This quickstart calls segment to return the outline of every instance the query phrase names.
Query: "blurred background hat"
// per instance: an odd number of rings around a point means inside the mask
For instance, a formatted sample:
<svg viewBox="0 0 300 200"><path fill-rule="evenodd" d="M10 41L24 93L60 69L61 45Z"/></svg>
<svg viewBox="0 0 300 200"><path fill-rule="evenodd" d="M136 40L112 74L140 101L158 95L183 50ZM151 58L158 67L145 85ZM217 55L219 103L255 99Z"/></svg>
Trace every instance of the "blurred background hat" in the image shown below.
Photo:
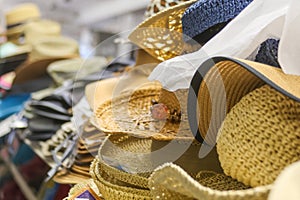
<svg viewBox="0 0 300 200"><path fill-rule="evenodd" d="M79 53L78 43L73 39L61 36L56 37L44 37L33 43L31 52L28 59L21 65L15 70L16 76L13 83L20 83L40 77L46 74L46 70L49 64L55 61L71 58L78 57Z"/></svg>
<svg viewBox="0 0 300 200"><path fill-rule="evenodd" d="M7 12L5 16L6 17L7 31L6 35L7 33L8 40L13 39L19 38L23 33L24 29L24 24L25 24L30 21L34 20L39 19L41 15L38 6L32 3L24 3L18 5Z"/></svg>

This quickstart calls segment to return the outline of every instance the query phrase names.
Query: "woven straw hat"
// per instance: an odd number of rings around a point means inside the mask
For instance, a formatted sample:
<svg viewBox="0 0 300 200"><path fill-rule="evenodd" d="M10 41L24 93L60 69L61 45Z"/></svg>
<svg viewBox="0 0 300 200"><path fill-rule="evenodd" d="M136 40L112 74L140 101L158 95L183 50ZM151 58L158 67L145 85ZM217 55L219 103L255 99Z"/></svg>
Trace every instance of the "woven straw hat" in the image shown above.
<svg viewBox="0 0 300 200"><path fill-rule="evenodd" d="M103 143L99 150L98 155L99 164L103 171L115 179L134 186L149 189L148 178L155 168L167 162L173 162L187 171L193 178L199 170L215 170L218 172L222 172L219 162L217 158L216 149L213 149L205 158L200 158L199 153L200 148L206 148L195 141L189 140L174 139L173 141L160 141L149 138L139 138L123 135L110 135Z"/></svg>
<svg viewBox="0 0 300 200"><path fill-rule="evenodd" d="M30 22L24 25L25 42L28 44L32 44L40 38L43 37L57 37L61 35L61 28L60 24L51 20L42 19Z"/></svg>
<svg viewBox="0 0 300 200"><path fill-rule="evenodd" d="M10 10L5 14L7 27L7 31L6 33L8 37L9 40L12 36L12 38L16 38L20 36L23 33L24 29L24 24L30 21L35 20L40 18L40 11L36 4L30 3L24 3L15 7Z"/></svg>
<svg viewBox="0 0 300 200"><path fill-rule="evenodd" d="M219 131L217 141L217 149L221 165L224 170L224 173L244 183L253 187L272 184L283 169L290 164L300 160L300 102L297 102L273 89L268 84L251 92L243 97L231 110L227 115Z"/></svg>
<svg viewBox="0 0 300 200"><path fill-rule="evenodd" d="M161 61L169 59L182 54L183 49L182 30L181 17L186 8L197 0L180 0L174 1L166 0L156 1L158 0L153 0L149 6L149 8L157 8L157 12L151 12L152 16L147 10L146 14L145 14L148 18L138 25L133 32L129 35L129 39L135 44L146 51L151 55Z"/></svg>
<svg viewBox="0 0 300 200"><path fill-rule="evenodd" d="M252 188L250 188L235 180L221 173L212 172L204 171L199 172L196 178L193 178L186 173L186 172L176 165L169 163L164 165L157 168L153 173L150 178L151 194L158 199L172 199L177 200L181 199L216 200L267 200L268 194L272 186L270 185Z"/></svg>
<svg viewBox="0 0 300 200"><path fill-rule="evenodd" d="M160 83L157 85L153 84L136 90L131 93L127 93L117 96L111 100L109 100L99 106L95 112L97 127L104 132L111 134L126 134L144 138L153 138L157 140L161 140L183 139L193 138L192 132L190 130L187 118L187 115L182 115L180 123L174 123L169 120L158 120L153 118L151 114L151 107L153 106L153 102L158 100L161 89Z"/></svg>
<svg viewBox="0 0 300 200"><path fill-rule="evenodd" d="M102 70L107 64L107 59L103 57L94 57L92 58L85 59L81 58L77 58L58 61L52 63L48 66L47 71L50 75L57 85L62 85L65 80L71 79L73 80L82 78L90 74L98 72Z"/></svg>
<svg viewBox="0 0 300 200"><path fill-rule="evenodd" d="M188 113L190 126L192 131L196 138L199 142L204 141L212 145L216 143L216 135L226 115L237 102L244 96L255 89L265 84L267 84L281 93L296 101L300 101L300 89L296 86L300 85L300 76L284 74L282 69L255 62L231 58L221 57L214 57L201 65L196 72L192 80L188 97Z"/></svg>
<svg viewBox="0 0 300 200"><path fill-rule="evenodd" d="M132 186L128 184L115 179L114 177L110 176L104 172L101 167L97 158L95 158L91 165L90 172L91 175L100 192L104 198L105 199L119 199L124 200L131 199L144 200L148 200L152 199L150 192L150 190Z"/></svg>
<svg viewBox="0 0 300 200"><path fill-rule="evenodd" d="M16 74L16 79L15 77L14 83L21 83L32 79L37 78L44 74L46 74L46 70L49 64L55 61L71 58L78 57L79 52L78 45L76 41L70 38L60 36L58 37L45 37L41 38L32 45L32 50L27 60L15 70Z"/></svg>

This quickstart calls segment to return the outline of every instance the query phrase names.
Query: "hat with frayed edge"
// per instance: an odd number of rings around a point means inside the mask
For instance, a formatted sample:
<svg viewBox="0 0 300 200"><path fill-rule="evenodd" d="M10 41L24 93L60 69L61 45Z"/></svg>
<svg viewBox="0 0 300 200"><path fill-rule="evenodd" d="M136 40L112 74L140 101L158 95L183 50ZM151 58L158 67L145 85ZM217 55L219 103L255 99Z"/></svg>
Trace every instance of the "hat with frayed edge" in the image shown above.
<svg viewBox="0 0 300 200"><path fill-rule="evenodd" d="M195 73L189 89L188 102L188 113L190 128L197 140L201 142L205 141L205 142L213 146L216 142L217 133L226 115L237 102L244 96L255 89L267 84L279 92L296 101L300 102L300 89L296 86L300 85L300 76L286 74L279 68L251 61L225 57L213 57L202 64Z"/></svg>
<svg viewBox="0 0 300 200"><path fill-rule="evenodd" d="M168 1L162 0L165 4L171 6L167 8L154 14L149 17L136 27L134 31L130 34L128 38L135 44L147 52L154 57L161 61L164 61L182 54L183 49L182 30L181 17L186 8L192 4L196 2L196 0L182 1L172 1L171 3L167 4Z"/></svg>

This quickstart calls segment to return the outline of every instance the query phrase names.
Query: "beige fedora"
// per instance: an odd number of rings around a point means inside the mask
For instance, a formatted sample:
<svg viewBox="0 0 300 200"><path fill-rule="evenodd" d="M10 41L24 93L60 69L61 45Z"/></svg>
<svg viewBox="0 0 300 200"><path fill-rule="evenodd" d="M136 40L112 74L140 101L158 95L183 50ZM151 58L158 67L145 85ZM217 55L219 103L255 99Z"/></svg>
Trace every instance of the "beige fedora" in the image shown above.
<svg viewBox="0 0 300 200"><path fill-rule="evenodd" d="M28 44L32 44L36 41L40 40L40 38L45 37L57 37L61 35L61 28L60 24L54 21L46 19L39 19L41 20L37 20L26 23L24 26L25 43Z"/></svg>
<svg viewBox="0 0 300 200"><path fill-rule="evenodd" d="M52 63L48 66L47 71L49 75L50 75L57 85L62 85L64 81L69 79L74 80L78 79L83 78L88 75L94 73L99 72L106 66L108 62L106 58L98 56L97 57L87 58L88 59L78 58L70 59L58 61Z"/></svg>
<svg viewBox="0 0 300 200"><path fill-rule="evenodd" d="M212 145L216 143L216 135L226 115L237 102L244 96L255 89L265 84L268 84L279 92L296 101L300 101L300 90L298 86L300 83L300 76L286 74L279 68L251 61L225 57L213 57L202 64L195 73L190 86L188 98L188 113L190 126L193 133L199 141L204 141Z"/></svg>
<svg viewBox="0 0 300 200"><path fill-rule="evenodd" d="M38 6L32 3L25 3L18 5L7 12L6 12L5 16L6 18L7 30L6 34L8 38L9 41L11 38L16 39L22 35L24 31L24 26L27 22L35 20L40 18L41 15Z"/></svg>

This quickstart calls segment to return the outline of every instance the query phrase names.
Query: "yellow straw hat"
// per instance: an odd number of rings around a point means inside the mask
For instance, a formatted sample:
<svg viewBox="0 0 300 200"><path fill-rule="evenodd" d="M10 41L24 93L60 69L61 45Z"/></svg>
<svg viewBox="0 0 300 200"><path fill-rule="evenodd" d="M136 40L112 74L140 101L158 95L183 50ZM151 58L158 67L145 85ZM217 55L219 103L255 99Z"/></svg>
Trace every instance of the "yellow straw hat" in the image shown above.
<svg viewBox="0 0 300 200"><path fill-rule="evenodd" d="M45 19L41 19L35 21L29 22L26 24L24 26L25 42L28 44L32 44L36 41L43 37L57 37L61 35L61 28L60 24L54 21Z"/></svg>
<svg viewBox="0 0 300 200"><path fill-rule="evenodd" d="M202 64L196 72L191 82L188 98L188 112L190 127L197 140L201 142L204 141L213 146L216 142L216 135L226 115L237 102L244 96L255 89L267 84L281 93L297 101L300 101L300 89L296 86L300 85L300 76L286 74L279 68L255 62L233 58L221 57L213 57Z"/></svg>
<svg viewBox="0 0 300 200"><path fill-rule="evenodd" d="M6 33L8 37L18 37L23 33L24 29L24 24L29 21L39 19L41 15L40 12L39 8L35 4L31 3L25 3L17 6L8 11L5 15L6 19L7 29L7 33Z"/></svg>
<svg viewBox="0 0 300 200"><path fill-rule="evenodd" d="M45 37L41 38L32 45L32 50L27 61L26 61L15 70L16 76L13 83L20 83L36 78L40 77L42 75L46 74L46 70L49 64L55 61L71 58L78 57L79 55L79 50L78 43L74 40L70 38L61 36L57 37Z"/></svg>
<svg viewBox="0 0 300 200"><path fill-rule="evenodd" d="M183 169L176 165L169 163L164 165L157 168L153 173L150 178L149 183L151 187L151 195L157 199L161 199L166 200L170 199L175 200L183 199L190 200L194 199L201 200L205 199L206 200L267 200L269 192L272 187L270 185L252 188L250 188L239 182L221 173L212 172L206 171L200 171L196 178L193 178L184 171Z"/></svg>
<svg viewBox="0 0 300 200"><path fill-rule="evenodd" d="M272 184L280 173L284 168L300 159L300 102L297 102L273 89L268 84L251 92L242 98L231 110L227 115L219 131L217 139L217 149L222 168L224 169L224 173L244 183L253 187Z"/></svg>
<svg viewBox="0 0 300 200"><path fill-rule="evenodd" d="M130 34L128 38L135 44L147 52L154 57L161 61L164 61L179 55L181 55L183 48L182 29L181 18L186 8L192 4L196 2L196 0L179 0L175 1L157 0L153 0L148 7L149 8L145 15L147 18L140 24L136 27L134 31ZM152 9L157 10L156 12L148 12Z"/></svg>

